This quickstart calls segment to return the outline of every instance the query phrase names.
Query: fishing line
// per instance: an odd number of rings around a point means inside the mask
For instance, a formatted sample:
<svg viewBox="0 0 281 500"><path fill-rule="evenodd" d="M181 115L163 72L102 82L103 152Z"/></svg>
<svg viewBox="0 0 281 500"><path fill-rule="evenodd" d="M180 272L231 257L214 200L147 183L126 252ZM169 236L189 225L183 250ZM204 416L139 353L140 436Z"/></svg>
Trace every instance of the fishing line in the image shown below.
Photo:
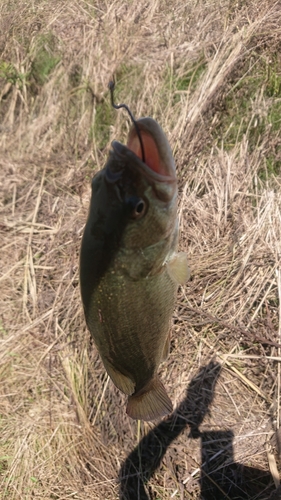
<svg viewBox="0 0 281 500"><path fill-rule="evenodd" d="M116 105L114 102L114 95L115 83L114 81L110 81L108 85L109 91L110 89L111 98L111 102L112 106L116 109L125 108L129 115L135 127L138 137L141 147L142 156L142 160L145 164L145 156L143 143L139 128L137 123L132 113L129 108L126 104L122 104Z"/></svg>

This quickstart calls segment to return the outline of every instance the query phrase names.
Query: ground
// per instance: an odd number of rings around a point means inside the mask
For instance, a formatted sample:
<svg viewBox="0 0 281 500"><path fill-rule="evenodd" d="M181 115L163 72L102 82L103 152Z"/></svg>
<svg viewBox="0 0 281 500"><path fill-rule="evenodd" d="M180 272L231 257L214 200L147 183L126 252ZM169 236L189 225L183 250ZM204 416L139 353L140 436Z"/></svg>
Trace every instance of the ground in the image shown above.
<svg viewBox="0 0 281 500"><path fill-rule="evenodd" d="M211 1L202 0L174 1L46 1L30 2L2 0L0 10L0 227L1 235L0 360L0 480L2 499L147 499L280 499L280 467L281 229L281 57L281 3L267 0ZM132 421L125 413L126 399L108 378L86 328L79 292L79 249L89 204L91 177L105 163L113 139L125 142L131 121L125 112L112 109L107 86L113 75L116 81L116 102L125 102L137 118L151 115L161 124L171 145L177 166L179 191L180 249L187 252L191 271L190 281L179 289L173 319L171 350L168 360L161 365L160 375L174 404L174 413L162 421L148 423Z"/></svg>

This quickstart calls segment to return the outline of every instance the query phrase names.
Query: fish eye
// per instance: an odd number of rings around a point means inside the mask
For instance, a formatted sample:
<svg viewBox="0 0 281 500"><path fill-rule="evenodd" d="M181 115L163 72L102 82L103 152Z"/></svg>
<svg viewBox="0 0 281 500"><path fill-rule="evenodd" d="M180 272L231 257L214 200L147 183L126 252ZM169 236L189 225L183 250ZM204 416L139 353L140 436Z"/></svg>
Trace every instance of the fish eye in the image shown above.
<svg viewBox="0 0 281 500"><path fill-rule="evenodd" d="M128 199L127 202L130 208L131 216L131 217L135 219L139 218L144 215L146 207L146 204L144 200L140 198L134 197L132 197Z"/></svg>
<svg viewBox="0 0 281 500"><path fill-rule="evenodd" d="M135 210L136 214L140 215L144 210L144 204L143 200L140 200L137 204L135 208Z"/></svg>

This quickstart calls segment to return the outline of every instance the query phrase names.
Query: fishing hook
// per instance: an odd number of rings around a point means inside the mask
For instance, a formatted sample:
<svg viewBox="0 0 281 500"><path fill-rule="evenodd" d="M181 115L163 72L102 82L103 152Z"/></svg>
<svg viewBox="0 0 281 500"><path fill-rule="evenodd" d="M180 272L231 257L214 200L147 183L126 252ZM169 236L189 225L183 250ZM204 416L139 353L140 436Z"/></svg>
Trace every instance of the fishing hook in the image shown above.
<svg viewBox="0 0 281 500"><path fill-rule="evenodd" d="M129 115L135 127L138 137L141 147L142 156L142 160L145 164L145 156L143 143L139 128L137 123L134 117L129 108L126 104L122 104L116 105L114 102L114 95L115 83L114 81L110 81L108 85L109 90L110 90L112 106L116 109L125 108Z"/></svg>

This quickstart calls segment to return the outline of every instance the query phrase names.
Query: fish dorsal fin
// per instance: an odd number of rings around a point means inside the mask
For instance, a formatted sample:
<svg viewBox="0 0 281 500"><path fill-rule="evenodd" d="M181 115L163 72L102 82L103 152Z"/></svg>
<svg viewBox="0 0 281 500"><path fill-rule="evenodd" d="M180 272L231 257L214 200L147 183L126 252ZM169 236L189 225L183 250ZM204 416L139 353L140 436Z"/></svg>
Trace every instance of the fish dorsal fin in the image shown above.
<svg viewBox="0 0 281 500"><path fill-rule="evenodd" d="M166 263L167 269L170 276L177 284L183 285L187 282L190 277L190 270L188 265L187 256L185 252L180 252L172 255L172 256Z"/></svg>

